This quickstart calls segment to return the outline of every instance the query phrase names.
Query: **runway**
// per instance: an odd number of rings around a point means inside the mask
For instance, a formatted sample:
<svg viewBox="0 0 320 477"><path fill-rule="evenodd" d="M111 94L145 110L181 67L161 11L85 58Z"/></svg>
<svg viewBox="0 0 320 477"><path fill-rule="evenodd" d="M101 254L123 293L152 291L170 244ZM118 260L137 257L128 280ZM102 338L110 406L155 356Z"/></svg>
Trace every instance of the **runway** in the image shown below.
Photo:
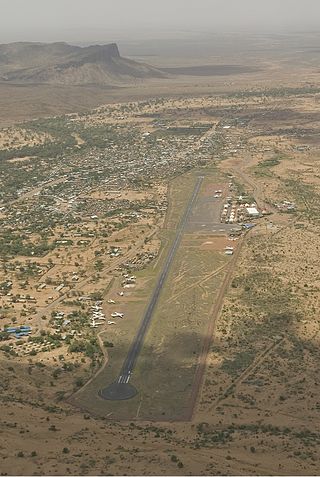
<svg viewBox="0 0 320 477"><path fill-rule="evenodd" d="M136 362L142 348L145 336L149 326L162 289L166 280L171 266L179 246L189 218L199 193L204 177L200 175L196 182L194 189L187 206L178 226L176 236L167 256L160 276L156 285L142 321L122 367L116 382L106 388L102 389L99 393L100 397L110 400L117 400L128 399L137 395L137 390L129 384ZM128 391L130 386L132 393L128 398Z"/></svg>

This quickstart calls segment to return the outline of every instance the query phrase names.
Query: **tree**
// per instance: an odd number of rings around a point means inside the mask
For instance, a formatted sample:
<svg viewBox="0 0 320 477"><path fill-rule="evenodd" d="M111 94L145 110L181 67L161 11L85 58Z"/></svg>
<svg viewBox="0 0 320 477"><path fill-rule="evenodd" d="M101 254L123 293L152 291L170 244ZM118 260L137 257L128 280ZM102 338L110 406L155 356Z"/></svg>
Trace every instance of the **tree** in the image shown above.
<svg viewBox="0 0 320 477"><path fill-rule="evenodd" d="M97 260L99 261L96 261L95 266L96 270L100 272L101 271L103 270L104 266L102 261L101 260Z"/></svg>
<svg viewBox="0 0 320 477"><path fill-rule="evenodd" d="M83 379L80 377L78 377L75 381L75 385L80 388L83 384Z"/></svg>
<svg viewBox="0 0 320 477"><path fill-rule="evenodd" d="M110 348L115 346L114 345L112 342L104 341L103 343L106 348Z"/></svg>

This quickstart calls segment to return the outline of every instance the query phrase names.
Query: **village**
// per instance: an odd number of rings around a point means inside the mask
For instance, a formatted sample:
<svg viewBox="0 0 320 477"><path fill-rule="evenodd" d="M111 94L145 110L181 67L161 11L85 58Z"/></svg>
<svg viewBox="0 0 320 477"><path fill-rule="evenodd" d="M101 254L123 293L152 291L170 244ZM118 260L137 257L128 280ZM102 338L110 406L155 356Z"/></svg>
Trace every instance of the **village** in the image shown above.
<svg viewBox="0 0 320 477"><path fill-rule="evenodd" d="M28 147L30 156L24 156L26 144L6 150L7 160L3 165L0 216L2 228L0 239L3 259L0 283L1 305L1 322L3 349L12 354L24 355L47 351L70 344L75 340L94 334L97 328L117 325L123 316L120 304L106 294L113 279L120 274L123 278L118 299L135 286L134 270L142 270L158 257L160 243L155 234L164 220L168 208L167 181L193 168L210 162L213 154L222 160L226 157L236 157L245 150L244 135L251 133L248 121L240 118L226 119L197 118L199 99L166 102L160 100L100 108L87 115L71 115L23 124L24 132L30 128L43 142ZM220 223L240 226L244 232L253 227L256 220L270 214L270 208L256 203L250 187L248 193L229 175L228 181L229 193L221 206ZM259 157L269 157L271 149L251 144L251 151ZM286 201L274 207L293 212L296 204ZM14 188L10 178L17 168L20 187ZM58 137L59 144L55 145L54 133L63 129L64 135ZM222 190L216 190L213 197L219 201L222 196ZM233 246L228 246L222 253L233 255ZM194 112L191 118L186 119L186 111L189 107ZM59 152L52 156L52 148L58 147ZM40 333L46 333L49 337L41 339ZM172 116L171 107L176 107L176 114ZM232 234L231 240L238 239Z"/></svg>

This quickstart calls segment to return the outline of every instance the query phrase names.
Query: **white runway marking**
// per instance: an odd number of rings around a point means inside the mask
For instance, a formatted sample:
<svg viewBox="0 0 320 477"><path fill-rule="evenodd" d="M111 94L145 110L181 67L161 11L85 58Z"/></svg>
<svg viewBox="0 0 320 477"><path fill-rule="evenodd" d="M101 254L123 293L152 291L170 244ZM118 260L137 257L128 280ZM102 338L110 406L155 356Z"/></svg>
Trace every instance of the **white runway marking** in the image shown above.
<svg viewBox="0 0 320 477"><path fill-rule="evenodd" d="M121 375L118 379L118 383L121 384L125 384L129 382L130 378L130 374L124 374L126 375Z"/></svg>

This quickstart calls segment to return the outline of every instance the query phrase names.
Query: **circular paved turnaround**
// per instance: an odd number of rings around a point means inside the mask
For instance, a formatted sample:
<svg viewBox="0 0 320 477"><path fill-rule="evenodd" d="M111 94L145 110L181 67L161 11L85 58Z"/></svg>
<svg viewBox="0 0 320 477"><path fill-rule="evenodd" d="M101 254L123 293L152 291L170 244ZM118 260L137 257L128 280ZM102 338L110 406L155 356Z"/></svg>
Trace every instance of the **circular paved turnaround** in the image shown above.
<svg viewBox="0 0 320 477"><path fill-rule="evenodd" d="M132 385L128 383L119 383L115 382L99 391L99 396L106 400L127 400L135 397L138 393L137 389Z"/></svg>

